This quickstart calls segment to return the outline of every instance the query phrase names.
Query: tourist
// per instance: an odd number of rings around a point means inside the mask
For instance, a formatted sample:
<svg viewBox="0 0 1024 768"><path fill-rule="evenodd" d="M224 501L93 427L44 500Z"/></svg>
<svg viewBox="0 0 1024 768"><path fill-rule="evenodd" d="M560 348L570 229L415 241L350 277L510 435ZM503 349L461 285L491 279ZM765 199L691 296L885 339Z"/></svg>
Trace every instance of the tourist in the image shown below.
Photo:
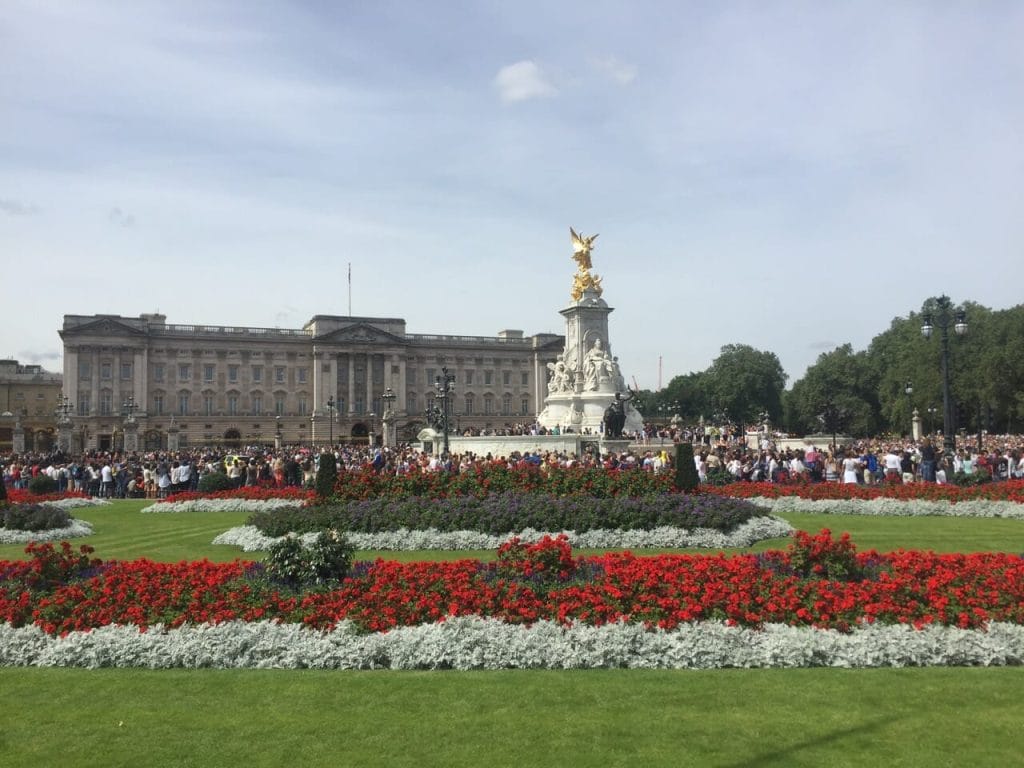
<svg viewBox="0 0 1024 768"><path fill-rule="evenodd" d="M859 480L859 472L861 468L860 461L855 457L851 455L847 455L842 460L843 484L857 484Z"/></svg>

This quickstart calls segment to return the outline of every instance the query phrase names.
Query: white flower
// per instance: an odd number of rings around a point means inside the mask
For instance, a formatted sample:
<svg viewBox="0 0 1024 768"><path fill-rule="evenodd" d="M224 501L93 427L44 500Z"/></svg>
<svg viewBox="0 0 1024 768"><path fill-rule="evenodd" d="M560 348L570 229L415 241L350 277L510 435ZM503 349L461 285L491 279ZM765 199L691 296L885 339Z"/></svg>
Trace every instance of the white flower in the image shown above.
<svg viewBox="0 0 1024 768"><path fill-rule="evenodd" d="M448 532L435 529L417 530L402 529L377 533L344 532L346 538L356 550L387 550L391 551L414 550L455 550L496 549L515 534L524 542L536 542L544 537L564 533L574 548L665 548L706 547L711 548L744 547L762 539L788 537L794 529L787 521L769 516L749 519L730 533L707 528L687 529L664 527L648 530L615 530L599 529L578 533L574 531L539 531L528 529L499 536L467 530ZM239 546L245 552L264 551L283 537L267 537L254 526L238 526L217 536L212 544ZM318 533L308 533L298 537L308 547Z"/></svg>
<svg viewBox="0 0 1024 768"><path fill-rule="evenodd" d="M528 627L477 617L454 617L444 622L397 628L386 633L359 633L350 622L342 622L332 631L309 630L301 625L265 622L188 626L168 631L157 625L142 633L134 626L108 626L63 637L47 635L35 626L16 628L0 623L0 666L189 668L476 669L525 669L651 668L658 669L956 666L995 666L1024 664L1024 626L995 622L983 631L931 625L917 631L908 625L866 625L847 632L773 624L760 629L731 627L719 622L688 623L672 630L646 629L641 625L620 623L597 627L540 621Z"/></svg>

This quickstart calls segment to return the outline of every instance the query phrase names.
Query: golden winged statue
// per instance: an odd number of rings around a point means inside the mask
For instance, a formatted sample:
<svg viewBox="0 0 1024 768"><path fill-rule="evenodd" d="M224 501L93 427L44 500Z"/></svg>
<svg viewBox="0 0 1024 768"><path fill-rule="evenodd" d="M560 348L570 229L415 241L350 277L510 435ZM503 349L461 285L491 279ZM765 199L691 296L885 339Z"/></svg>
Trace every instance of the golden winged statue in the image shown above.
<svg viewBox="0 0 1024 768"><path fill-rule="evenodd" d="M597 234L588 237L576 232L571 226L570 231L573 248L573 258L579 266L574 277L571 298L575 301L579 301L582 297L584 292L588 290L595 292L599 297L602 293L600 277L589 273L592 266L591 253L593 241L597 238Z"/></svg>

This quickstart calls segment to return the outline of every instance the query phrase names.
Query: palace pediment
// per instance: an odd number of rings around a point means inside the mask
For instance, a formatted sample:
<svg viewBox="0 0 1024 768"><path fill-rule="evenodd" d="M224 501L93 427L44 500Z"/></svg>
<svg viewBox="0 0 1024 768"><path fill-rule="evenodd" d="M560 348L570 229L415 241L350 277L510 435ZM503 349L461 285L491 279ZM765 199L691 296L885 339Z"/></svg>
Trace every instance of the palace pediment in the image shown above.
<svg viewBox="0 0 1024 768"><path fill-rule="evenodd" d="M98 335L109 336L122 336L143 337L147 335L145 331L124 322L120 318L99 316L95 319L81 324L69 327L65 326L60 332L62 338L84 335L94 336Z"/></svg>
<svg viewBox="0 0 1024 768"><path fill-rule="evenodd" d="M313 338L316 344L399 344L403 345L407 343L406 339L366 323L356 323Z"/></svg>

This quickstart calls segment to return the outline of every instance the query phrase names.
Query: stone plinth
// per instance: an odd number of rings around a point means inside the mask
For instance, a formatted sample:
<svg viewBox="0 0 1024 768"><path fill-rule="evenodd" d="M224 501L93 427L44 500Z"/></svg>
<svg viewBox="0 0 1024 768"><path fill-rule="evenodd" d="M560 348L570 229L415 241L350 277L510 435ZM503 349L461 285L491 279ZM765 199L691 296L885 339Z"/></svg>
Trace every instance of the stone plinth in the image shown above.
<svg viewBox="0 0 1024 768"><path fill-rule="evenodd" d="M138 430L139 424L133 420L125 422L123 426L123 448L126 453L131 453L138 452L139 448Z"/></svg>
<svg viewBox="0 0 1024 768"><path fill-rule="evenodd" d="M548 429L558 428L563 431L598 433L602 431L605 412L615 398L615 392L626 393L627 387L616 357L612 356L608 333L608 316L613 311L595 290L586 290L578 301L560 312L565 319L566 339L564 351L556 363L549 364L550 374L544 408L538 416L538 423ZM631 404L627 403L624 433L629 434L643 430L643 417Z"/></svg>

